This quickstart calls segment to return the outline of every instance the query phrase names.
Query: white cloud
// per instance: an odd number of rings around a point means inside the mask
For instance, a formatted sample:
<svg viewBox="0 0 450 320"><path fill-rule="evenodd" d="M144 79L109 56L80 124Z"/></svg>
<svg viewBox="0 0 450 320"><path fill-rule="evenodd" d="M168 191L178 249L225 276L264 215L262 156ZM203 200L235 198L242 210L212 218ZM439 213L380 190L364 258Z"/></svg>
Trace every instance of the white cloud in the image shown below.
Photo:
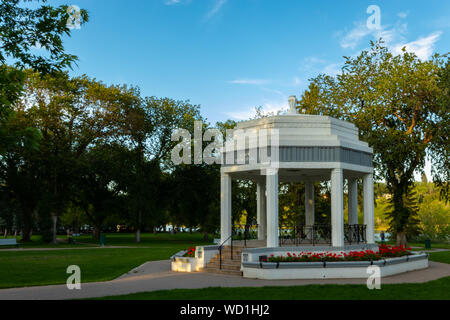
<svg viewBox="0 0 450 320"><path fill-rule="evenodd" d="M417 55L419 59L426 60L432 55L435 43L438 41L442 33L441 31L436 31L425 37L420 37L416 40L407 42L406 36L408 32L408 26L406 22L402 21L397 21L396 24L391 27L387 26L381 26L380 28L371 30L372 29L367 28L366 24L360 21L360 22L355 23L355 27L346 34L342 36L340 43L341 47L345 49L349 48L354 49L358 46L363 39L369 36L376 40L382 38L385 44L393 54L401 54L404 46L408 52L413 52ZM407 17L408 13L406 12L401 12L397 15L403 19Z"/></svg>
<svg viewBox="0 0 450 320"><path fill-rule="evenodd" d="M272 81L265 79L235 79L237 80L228 81L229 83L236 84L255 85L262 85L270 83Z"/></svg>
<svg viewBox="0 0 450 320"><path fill-rule="evenodd" d="M164 4L167 5L172 5L177 4L181 2L181 0L165 0Z"/></svg>
<svg viewBox="0 0 450 320"><path fill-rule="evenodd" d="M355 27L348 32L341 40L340 42L340 46L345 49L345 48L349 48L354 49L359 43L362 39L372 33L373 31L367 28L366 24L361 22L358 22Z"/></svg>
<svg viewBox="0 0 450 320"><path fill-rule="evenodd" d="M395 45L392 50L396 54L402 54L402 48L406 46L406 51L415 53L419 59L424 60L429 59L432 54L434 49L434 45L439 39L442 33L440 30L431 34L426 37L421 37L414 41L408 43L400 44Z"/></svg>
<svg viewBox="0 0 450 320"><path fill-rule="evenodd" d="M311 56L313 57L308 57L304 58L304 62L310 64L319 64L326 63L326 60L325 60L317 57Z"/></svg>
<svg viewBox="0 0 450 320"><path fill-rule="evenodd" d="M329 64L323 68L322 73L327 74L325 75L335 76L341 73L342 69L341 71L342 64L338 63L333 63Z"/></svg>
<svg viewBox="0 0 450 320"><path fill-rule="evenodd" d="M355 27L342 37L340 41L340 46L345 49L350 49L354 50L361 42L365 37L371 36L377 40L381 37L385 42L387 44L404 40L404 37L407 32L407 23L397 22L393 27L389 29L388 26L380 26L379 28L369 29L365 23L360 21L355 23ZM336 34L340 35L344 33L340 32Z"/></svg>
<svg viewBox="0 0 450 320"><path fill-rule="evenodd" d="M223 6L227 1L228 0L217 0L213 8L206 14L205 18L208 19L209 19L218 13Z"/></svg>
<svg viewBox="0 0 450 320"><path fill-rule="evenodd" d="M397 15L399 18L404 19L408 16L408 12L399 12Z"/></svg>
<svg viewBox="0 0 450 320"><path fill-rule="evenodd" d="M267 102L261 105L261 110L263 114L276 114L285 112L288 108L288 103L286 99L282 101L273 101ZM226 115L236 120L248 120L256 116L256 107L248 107L243 111L231 112L227 112Z"/></svg>
<svg viewBox="0 0 450 320"><path fill-rule="evenodd" d="M294 85L297 86L301 85L302 83L303 82L299 79L301 78L295 77L294 76L293 81Z"/></svg>

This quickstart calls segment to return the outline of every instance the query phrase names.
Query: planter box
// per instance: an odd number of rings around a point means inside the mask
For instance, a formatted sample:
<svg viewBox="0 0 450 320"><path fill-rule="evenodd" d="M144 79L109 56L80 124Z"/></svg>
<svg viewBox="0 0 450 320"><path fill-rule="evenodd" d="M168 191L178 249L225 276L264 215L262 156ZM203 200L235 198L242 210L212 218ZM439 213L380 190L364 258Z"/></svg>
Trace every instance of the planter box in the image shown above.
<svg viewBox="0 0 450 320"><path fill-rule="evenodd" d="M215 256L218 251L218 246L213 245L211 246L196 246L195 257L182 257L186 252L185 250L177 253L171 257L171 270L178 272L194 272L198 271L206 266L213 256Z"/></svg>
<svg viewBox="0 0 450 320"><path fill-rule="evenodd" d="M371 262L367 261L320 262L282 262L278 263L268 262L243 262L242 266L243 276L247 278L270 279L325 279L348 278L368 278L367 268L371 265L375 265L380 267L380 272L382 277L388 276L405 272L427 268L428 266L428 254L413 254L413 255L395 258L388 258Z"/></svg>

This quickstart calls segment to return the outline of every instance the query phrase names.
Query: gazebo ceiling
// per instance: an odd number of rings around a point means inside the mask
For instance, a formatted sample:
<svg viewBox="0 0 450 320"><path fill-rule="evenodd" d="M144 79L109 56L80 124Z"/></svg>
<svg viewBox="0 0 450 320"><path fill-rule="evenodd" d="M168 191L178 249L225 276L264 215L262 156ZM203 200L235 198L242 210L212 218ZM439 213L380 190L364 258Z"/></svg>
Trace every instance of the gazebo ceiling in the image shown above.
<svg viewBox="0 0 450 320"><path fill-rule="evenodd" d="M292 169L280 168L278 172L279 182L294 182L317 181L325 181L330 180L331 170L333 169ZM261 170L254 170L240 171L230 172L230 176L234 179L239 179L257 181L263 181L265 177L264 175L261 175ZM358 178L362 177L364 173L356 171L348 170L343 170L344 177L348 179L349 178Z"/></svg>

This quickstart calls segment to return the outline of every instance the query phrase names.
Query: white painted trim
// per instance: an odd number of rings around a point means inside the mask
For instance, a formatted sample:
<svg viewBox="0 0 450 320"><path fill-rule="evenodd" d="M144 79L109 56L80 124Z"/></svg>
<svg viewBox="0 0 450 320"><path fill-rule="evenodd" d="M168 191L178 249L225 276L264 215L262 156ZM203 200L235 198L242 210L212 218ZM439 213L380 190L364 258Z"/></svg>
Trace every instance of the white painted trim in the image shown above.
<svg viewBox="0 0 450 320"><path fill-rule="evenodd" d="M278 269L269 269L242 267L243 277L248 278L267 279L271 280L294 279L331 279L354 278L368 278L367 267L348 267L336 267L326 268L322 267ZM428 267L428 259L417 260L384 266L380 266L381 277L389 276L410 271L424 269Z"/></svg>

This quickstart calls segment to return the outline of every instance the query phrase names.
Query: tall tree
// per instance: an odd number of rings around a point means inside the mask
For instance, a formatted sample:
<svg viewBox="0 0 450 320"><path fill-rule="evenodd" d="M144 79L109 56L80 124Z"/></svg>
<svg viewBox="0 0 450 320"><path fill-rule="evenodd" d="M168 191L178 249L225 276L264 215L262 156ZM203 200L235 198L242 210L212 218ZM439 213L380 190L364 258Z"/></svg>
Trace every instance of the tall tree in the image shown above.
<svg viewBox="0 0 450 320"><path fill-rule="evenodd" d="M4 64L7 58L11 59L18 69L30 68L43 74L59 71L72 66L77 59L75 55L66 53L63 43L62 36L71 36L71 31L70 27L67 23L70 17L67 4L56 7L48 5L35 6L30 2L39 2L46 3L48 0L2 0L0 3L0 37L2 41L0 48L0 64ZM88 15L86 10L81 9L79 13L79 20L80 26L88 21ZM38 48L41 50L31 50ZM27 5L29 2L31 6Z"/></svg>
<svg viewBox="0 0 450 320"><path fill-rule="evenodd" d="M133 166L134 170L130 171L129 183L127 187L129 200L133 203L132 207L133 223L135 230L135 241L140 243L140 235L146 215L148 217L155 213L152 209L157 207L158 198L155 193L149 191L152 181L148 181L145 171L153 170L150 176L156 174L160 170L167 170L171 166L169 161L170 152L177 142L171 141L171 135L174 130L182 128L193 132L194 120L201 120L199 106L191 104L187 101L178 101L167 98L145 97L140 102L117 108L114 113L115 117L119 116L122 121L121 127L117 133L135 154L135 158ZM158 186L153 182L153 187Z"/></svg>
<svg viewBox="0 0 450 320"><path fill-rule="evenodd" d="M23 168L11 166L9 159L19 158L23 164L36 169L42 190L42 194L39 199L40 213L52 219L53 241L56 241L57 218L64 212L74 190L73 180L79 175L78 169L80 160L84 153L97 144L109 140L116 126L114 123L115 119L110 116L111 105L125 104L134 97L134 92L115 86L108 87L87 77L69 78L67 74L61 73L50 75L43 75L29 71L27 75L24 97L14 106L15 118L21 121L24 127L28 125L37 129L42 137L38 149L30 153L25 152L20 143L14 148L9 148L4 157L2 163L8 172L14 169L22 174L26 173ZM5 179L5 186L13 186L13 177L10 172Z"/></svg>
<svg viewBox="0 0 450 320"><path fill-rule="evenodd" d="M69 18L68 5L63 5L56 7L46 5L30 7L26 5L33 1L3 0L0 3L0 37L1 41L0 52L0 155L7 143L15 143L11 138L22 139L27 132L15 132L11 137L5 130L8 119L14 115L11 109L12 104L18 99L22 92L25 79L24 68L30 68L43 74L53 73L72 66L77 59L75 55L65 53L62 36L70 36L71 31L67 24ZM81 26L89 20L86 10L80 10L79 22ZM8 58L10 63L14 64L14 68L5 65ZM41 1L45 4L46 0Z"/></svg>
<svg viewBox="0 0 450 320"><path fill-rule="evenodd" d="M408 53L404 48L402 53L395 56L384 45L381 40L375 43L371 42L371 50L363 51L358 57L345 57L342 73L334 77L322 74L313 79L299 102L299 108L306 109L307 113L328 115L352 122L359 128L360 139L368 142L374 150L374 161L377 177L386 181L388 190L392 195L393 208L390 217L391 230L395 233L399 244L405 244L409 218L413 213L405 202L410 187L413 182L414 172L423 170L427 152L433 161L444 158L443 150L448 150L448 134L443 133L448 129L448 104L441 101L445 88L442 84L442 70L446 56L434 55L430 60L422 61L413 53ZM439 172L445 169L440 167Z"/></svg>

